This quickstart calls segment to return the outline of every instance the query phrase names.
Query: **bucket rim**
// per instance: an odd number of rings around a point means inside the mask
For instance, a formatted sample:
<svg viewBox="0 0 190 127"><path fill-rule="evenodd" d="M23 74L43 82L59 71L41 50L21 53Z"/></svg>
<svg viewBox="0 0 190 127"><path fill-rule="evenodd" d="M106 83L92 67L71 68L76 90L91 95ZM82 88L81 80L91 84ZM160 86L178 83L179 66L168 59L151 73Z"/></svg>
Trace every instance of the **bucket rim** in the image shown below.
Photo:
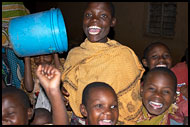
<svg viewBox="0 0 190 127"><path fill-rule="evenodd" d="M51 22L52 26L51 26L53 34L54 37L53 37L55 41L54 42L57 49L59 52L63 51L60 49L64 49L62 50L66 51L68 50L68 40L67 35L66 28L63 16L62 15L61 10L58 8L54 9L56 8L52 8L51 11ZM58 22L58 18L62 18L63 24L62 28L63 27L64 29L63 30L64 32L62 33L59 27ZM65 38L63 39L61 38L61 34L65 33L63 34L65 34ZM62 47L59 47L61 46L57 44L61 44ZM59 31L54 31L57 30Z"/></svg>

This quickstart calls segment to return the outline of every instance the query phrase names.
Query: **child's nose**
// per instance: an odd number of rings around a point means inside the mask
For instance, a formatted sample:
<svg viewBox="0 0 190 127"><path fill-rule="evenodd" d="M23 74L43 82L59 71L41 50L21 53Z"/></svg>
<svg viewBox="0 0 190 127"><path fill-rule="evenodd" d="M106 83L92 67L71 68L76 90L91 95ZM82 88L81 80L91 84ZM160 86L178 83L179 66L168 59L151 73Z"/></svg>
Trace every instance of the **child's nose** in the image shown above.
<svg viewBox="0 0 190 127"><path fill-rule="evenodd" d="M104 113L104 114L109 115L111 114L111 108L105 108Z"/></svg>
<svg viewBox="0 0 190 127"><path fill-rule="evenodd" d="M162 95L162 93L158 91L156 91L154 95L156 96L154 97L160 98Z"/></svg>
<svg viewBox="0 0 190 127"><path fill-rule="evenodd" d="M93 20L94 22L98 20L98 17L97 16L93 16L92 18L92 22Z"/></svg>

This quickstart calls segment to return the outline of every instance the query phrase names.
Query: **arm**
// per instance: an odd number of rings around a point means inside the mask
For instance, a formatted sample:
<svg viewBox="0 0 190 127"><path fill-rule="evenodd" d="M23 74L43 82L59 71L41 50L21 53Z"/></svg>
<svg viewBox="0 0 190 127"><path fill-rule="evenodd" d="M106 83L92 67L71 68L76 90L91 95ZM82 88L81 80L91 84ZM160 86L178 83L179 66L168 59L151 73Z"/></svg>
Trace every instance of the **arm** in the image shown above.
<svg viewBox="0 0 190 127"><path fill-rule="evenodd" d="M48 65L42 66L40 65L37 70L36 72L37 76L39 79L41 84L45 90L48 97L50 101L52 107L53 117L53 124L58 125L68 125L69 123L68 117L67 115L66 108L64 102L62 98L62 94L60 90L60 82L61 74L58 69L57 69L52 66Z"/></svg>
<svg viewBox="0 0 190 127"><path fill-rule="evenodd" d="M56 53L54 54L53 54L55 65L55 66L58 70L60 66L61 68L62 66L57 53Z"/></svg>
<svg viewBox="0 0 190 127"><path fill-rule="evenodd" d="M26 89L28 92L32 92L34 88L34 84L32 75L31 66L30 57L25 57L24 59L25 63L24 70L25 70L24 73L24 85Z"/></svg>

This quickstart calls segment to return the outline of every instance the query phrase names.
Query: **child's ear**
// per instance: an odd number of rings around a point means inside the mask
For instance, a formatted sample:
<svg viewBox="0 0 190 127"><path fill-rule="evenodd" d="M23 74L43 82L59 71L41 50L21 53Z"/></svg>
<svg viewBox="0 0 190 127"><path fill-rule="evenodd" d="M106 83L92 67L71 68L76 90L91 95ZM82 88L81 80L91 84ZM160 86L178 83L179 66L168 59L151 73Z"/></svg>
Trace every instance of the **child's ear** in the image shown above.
<svg viewBox="0 0 190 127"><path fill-rule="evenodd" d="M147 63L147 61L144 57L142 60L143 65L146 67L148 66Z"/></svg>
<svg viewBox="0 0 190 127"><path fill-rule="evenodd" d="M111 27L114 27L116 23L116 18L114 17L112 18Z"/></svg>
<svg viewBox="0 0 190 127"><path fill-rule="evenodd" d="M87 113L86 108L84 104L80 104L80 111L83 117L87 117Z"/></svg>
<svg viewBox="0 0 190 127"><path fill-rule="evenodd" d="M27 115L28 113L28 119L31 120L33 116L34 112L35 111L31 108L28 108Z"/></svg>

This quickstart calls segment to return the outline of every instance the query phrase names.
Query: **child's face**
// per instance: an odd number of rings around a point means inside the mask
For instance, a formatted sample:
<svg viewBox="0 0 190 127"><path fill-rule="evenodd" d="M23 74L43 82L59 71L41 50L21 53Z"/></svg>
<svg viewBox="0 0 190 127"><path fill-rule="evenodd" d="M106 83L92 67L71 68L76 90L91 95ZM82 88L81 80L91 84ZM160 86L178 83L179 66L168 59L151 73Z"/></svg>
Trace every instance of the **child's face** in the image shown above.
<svg viewBox="0 0 190 127"><path fill-rule="evenodd" d="M5 125L28 125L28 122L30 118L32 115L32 110L24 108L23 104L22 103L18 98L18 96L14 95L7 94L2 96L2 124Z"/></svg>
<svg viewBox="0 0 190 127"><path fill-rule="evenodd" d="M152 73L148 75L147 79L144 83L143 87L141 89L141 94L143 102L144 105L147 111L152 115L156 115L156 116L161 114L165 112L175 100L176 98L175 83L169 74L162 72L152 72Z"/></svg>
<svg viewBox="0 0 190 127"><path fill-rule="evenodd" d="M114 125L117 123L119 111L118 110L118 106L117 95L116 95L108 88L101 87L97 88L93 88L88 92L90 93L88 98L87 105L85 109L86 115L88 122L89 125Z"/></svg>
<svg viewBox="0 0 190 127"><path fill-rule="evenodd" d="M107 42L107 36L110 30L110 27L113 27L115 25L116 21L116 19L112 17L110 8L108 4L104 2L93 2L89 3L87 8L84 13L83 25L83 29L89 41L94 42Z"/></svg>
<svg viewBox="0 0 190 127"><path fill-rule="evenodd" d="M152 69L156 67L166 67L170 69L172 66L172 59L170 54L168 50L165 46L161 45L155 45L147 54L147 58L142 61L144 66L150 68L148 69Z"/></svg>
<svg viewBox="0 0 190 127"><path fill-rule="evenodd" d="M53 56L51 53L50 55L46 55L36 56L34 57L34 61L36 65L45 64L49 64L49 66L52 62L53 60Z"/></svg>

